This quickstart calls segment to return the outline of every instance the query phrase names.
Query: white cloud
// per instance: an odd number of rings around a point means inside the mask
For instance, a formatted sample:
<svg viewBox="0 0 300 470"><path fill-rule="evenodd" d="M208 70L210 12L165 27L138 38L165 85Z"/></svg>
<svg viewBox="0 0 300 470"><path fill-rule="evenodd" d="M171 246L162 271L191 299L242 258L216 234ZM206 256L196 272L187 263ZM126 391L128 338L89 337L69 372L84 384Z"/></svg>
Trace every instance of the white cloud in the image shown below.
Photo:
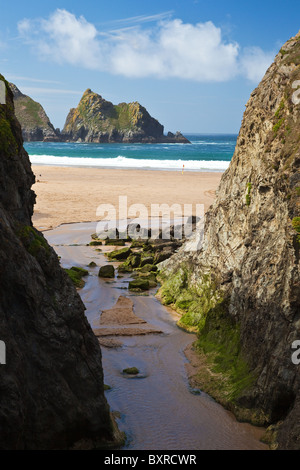
<svg viewBox="0 0 300 470"><path fill-rule="evenodd" d="M137 30L125 32L114 39L114 45L111 56L111 67L113 72L127 76L138 77L154 76L164 78L176 77L201 81L224 81L233 77L236 72L238 49L238 45L234 43L226 44L222 41L221 30L217 28L210 22L195 25L185 24L180 20L176 20L162 22L154 32L147 30Z"/></svg>
<svg viewBox="0 0 300 470"><path fill-rule="evenodd" d="M12 81L12 80L27 81L35 83L42 83L61 84L61 82L53 80L41 79L34 78L30 77L21 76L8 73L6 75L7 80Z"/></svg>
<svg viewBox="0 0 300 470"><path fill-rule="evenodd" d="M95 26L87 22L82 15L77 19L74 15L64 10L58 10L50 16L49 20L43 20L41 23L41 32L46 34L46 38L39 41L38 46L40 54L46 57L51 58L59 62L68 62L74 65L80 65L87 68L98 68L102 58L101 44L97 39L98 34Z"/></svg>
<svg viewBox="0 0 300 470"><path fill-rule="evenodd" d="M151 17L136 17L122 21L127 25L131 22L132 26L111 31L100 31L82 16L78 17L65 10L58 9L48 19L38 20L22 20L19 24L19 33L35 50L43 59L80 66L89 69L104 71L129 77L181 78L202 82L220 82L230 80L241 73L254 82L271 62L269 55L257 48L248 49L242 57L239 46L236 42L226 42L222 37L222 31L211 22L192 24L183 23L180 19L169 19L169 12ZM157 22L150 28L141 28L141 24L149 20Z"/></svg>
<svg viewBox="0 0 300 470"><path fill-rule="evenodd" d="M23 35L27 34L31 32L31 28L33 21L26 18L24 18L24 19L18 22L18 30L21 35Z"/></svg>
<svg viewBox="0 0 300 470"><path fill-rule="evenodd" d="M129 25L146 23L151 22L155 22L163 20L167 18L170 18L172 14L172 10L153 15L142 15L116 20L112 20L109 24L123 25L121 24L125 25L129 24Z"/></svg>
<svg viewBox="0 0 300 470"><path fill-rule="evenodd" d="M30 95L39 93L40 95L49 94L59 94L68 95L66 94L75 95L82 95L82 89L81 91L71 90L52 88L31 87L22 87L21 91L22 93Z"/></svg>
<svg viewBox="0 0 300 470"><path fill-rule="evenodd" d="M244 74L248 79L255 82L259 82L263 77L267 69L273 61L275 56L275 52L264 52L261 48L257 47L252 47L250 48L246 48L243 55L241 59L241 67Z"/></svg>

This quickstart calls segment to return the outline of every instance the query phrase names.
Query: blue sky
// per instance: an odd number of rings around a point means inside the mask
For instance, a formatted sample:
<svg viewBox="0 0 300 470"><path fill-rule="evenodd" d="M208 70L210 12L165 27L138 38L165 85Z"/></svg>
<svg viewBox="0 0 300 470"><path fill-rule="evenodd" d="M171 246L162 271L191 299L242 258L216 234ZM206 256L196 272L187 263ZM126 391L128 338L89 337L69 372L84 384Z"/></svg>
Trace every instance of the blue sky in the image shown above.
<svg viewBox="0 0 300 470"><path fill-rule="evenodd" d="M252 1L154 0L147 2L133 0L85 1L25 1L4 2L0 1L0 73L13 82L25 93L42 104L55 127L62 127L70 107L76 107L84 90L89 88L116 104L123 101L138 101L165 126L165 130L204 133L238 133L245 105L251 92L257 85L283 43L299 31L300 1L256 0Z"/></svg>

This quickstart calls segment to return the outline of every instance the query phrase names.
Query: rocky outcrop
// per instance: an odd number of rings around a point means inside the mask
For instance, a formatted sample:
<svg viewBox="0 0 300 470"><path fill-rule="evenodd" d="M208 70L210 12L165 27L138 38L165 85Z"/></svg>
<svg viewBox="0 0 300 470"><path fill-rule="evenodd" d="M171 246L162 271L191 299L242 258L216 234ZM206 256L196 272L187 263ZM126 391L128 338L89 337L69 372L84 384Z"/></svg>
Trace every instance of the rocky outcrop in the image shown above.
<svg viewBox="0 0 300 470"><path fill-rule="evenodd" d="M164 128L156 119L152 118L145 108L136 102L114 105L89 89L84 92L77 109L71 109L67 117L63 131L55 129L41 105L22 93L13 83L8 84L13 92L16 117L20 122L24 141L65 142L88 142L115 143L119 142L130 143L190 143L180 132L164 134Z"/></svg>
<svg viewBox="0 0 300 470"><path fill-rule="evenodd" d="M300 449L300 368L292 360L292 343L300 338L300 276L299 271L300 233L300 142L300 90L300 33L284 45L258 87L252 93L247 105L231 164L222 177L215 202L206 215L203 242L198 233L169 260L165 262L161 275L163 285L160 294L165 304L173 304L183 315L180 322L182 326L196 328L199 333L198 348L206 354L218 384L204 382L201 386L214 396L224 390L223 402L242 417L264 425L274 424L273 435L280 449ZM211 373L209 381L215 380Z"/></svg>
<svg viewBox="0 0 300 470"><path fill-rule="evenodd" d="M21 128L14 114L13 96L6 81L6 104L0 104L0 324L0 340L6 343L6 364L1 364L0 399L0 449L49 449L109 446L113 441L113 429L108 405L104 396L103 376L100 347L84 315L84 306L71 281L59 265L58 257L40 232L33 228L31 220L36 195L31 189L34 179L28 156L23 147Z"/></svg>
<svg viewBox="0 0 300 470"><path fill-rule="evenodd" d="M15 113L21 125L23 137L24 141L45 141L54 142L60 140L60 132L54 128L43 108L40 104L22 93L14 84L10 83L9 85L14 97Z"/></svg>
<svg viewBox="0 0 300 470"><path fill-rule="evenodd" d="M89 89L87 89L84 93L76 109L71 109L67 117L62 133L63 139L67 141L92 142L107 142L112 143L116 142L133 143L137 142L146 143L172 143L176 142L181 143L190 143L179 131L175 135L169 132L166 137L163 133L164 129L162 125L148 113L148 111L137 102L114 105Z"/></svg>

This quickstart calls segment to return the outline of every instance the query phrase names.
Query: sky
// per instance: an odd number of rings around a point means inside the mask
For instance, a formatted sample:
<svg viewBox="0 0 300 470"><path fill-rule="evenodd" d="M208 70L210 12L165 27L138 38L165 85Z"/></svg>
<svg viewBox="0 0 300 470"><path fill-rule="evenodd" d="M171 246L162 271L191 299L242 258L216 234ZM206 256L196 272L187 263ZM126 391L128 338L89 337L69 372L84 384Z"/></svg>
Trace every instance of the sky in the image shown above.
<svg viewBox="0 0 300 470"><path fill-rule="evenodd" d="M202 133L238 133L246 103L252 91L256 87L282 45L300 30L300 0L259 0L246 1L220 0L153 0L149 3L138 0L59 1L55 0L17 0L10 2L0 0L0 72L8 80L16 84L21 91L42 104L54 126L62 128L70 108L76 107L84 91L90 88L112 103L139 101L165 128L165 132Z"/></svg>

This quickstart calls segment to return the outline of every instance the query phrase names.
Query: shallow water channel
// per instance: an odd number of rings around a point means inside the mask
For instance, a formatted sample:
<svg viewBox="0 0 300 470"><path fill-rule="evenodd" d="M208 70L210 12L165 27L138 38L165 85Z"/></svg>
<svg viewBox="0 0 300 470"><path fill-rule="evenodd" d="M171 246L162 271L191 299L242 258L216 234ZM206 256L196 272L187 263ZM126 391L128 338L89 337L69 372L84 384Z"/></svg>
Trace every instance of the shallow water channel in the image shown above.
<svg viewBox="0 0 300 470"><path fill-rule="evenodd" d="M65 224L53 230L44 232L45 236L61 258L62 267L80 266L89 270L89 276L85 278L86 284L79 292L86 307L86 315L93 329L99 327L99 319L102 310L112 308L120 295L131 297L134 303L134 313L162 332L161 334L152 334L140 336L118 336L121 346L117 348L101 347L104 373L104 382L112 388L105 392L112 411L118 412L118 426L127 436L126 449L169 450L267 449L259 440L263 431L250 425L237 422L233 415L200 390L194 390L189 387L185 366L187 360L184 354L185 347L197 338L181 330L176 326L177 314L163 306L155 297L155 289L148 295L133 295L127 290L129 275L111 280L100 279L97 274L100 266L107 264L107 258L94 247L86 246L91 240L91 234L95 232L96 223ZM126 376L122 373L123 369L135 366L141 371L137 377ZM97 264L97 268L86 268L92 260ZM112 263L117 267L119 263Z"/></svg>

